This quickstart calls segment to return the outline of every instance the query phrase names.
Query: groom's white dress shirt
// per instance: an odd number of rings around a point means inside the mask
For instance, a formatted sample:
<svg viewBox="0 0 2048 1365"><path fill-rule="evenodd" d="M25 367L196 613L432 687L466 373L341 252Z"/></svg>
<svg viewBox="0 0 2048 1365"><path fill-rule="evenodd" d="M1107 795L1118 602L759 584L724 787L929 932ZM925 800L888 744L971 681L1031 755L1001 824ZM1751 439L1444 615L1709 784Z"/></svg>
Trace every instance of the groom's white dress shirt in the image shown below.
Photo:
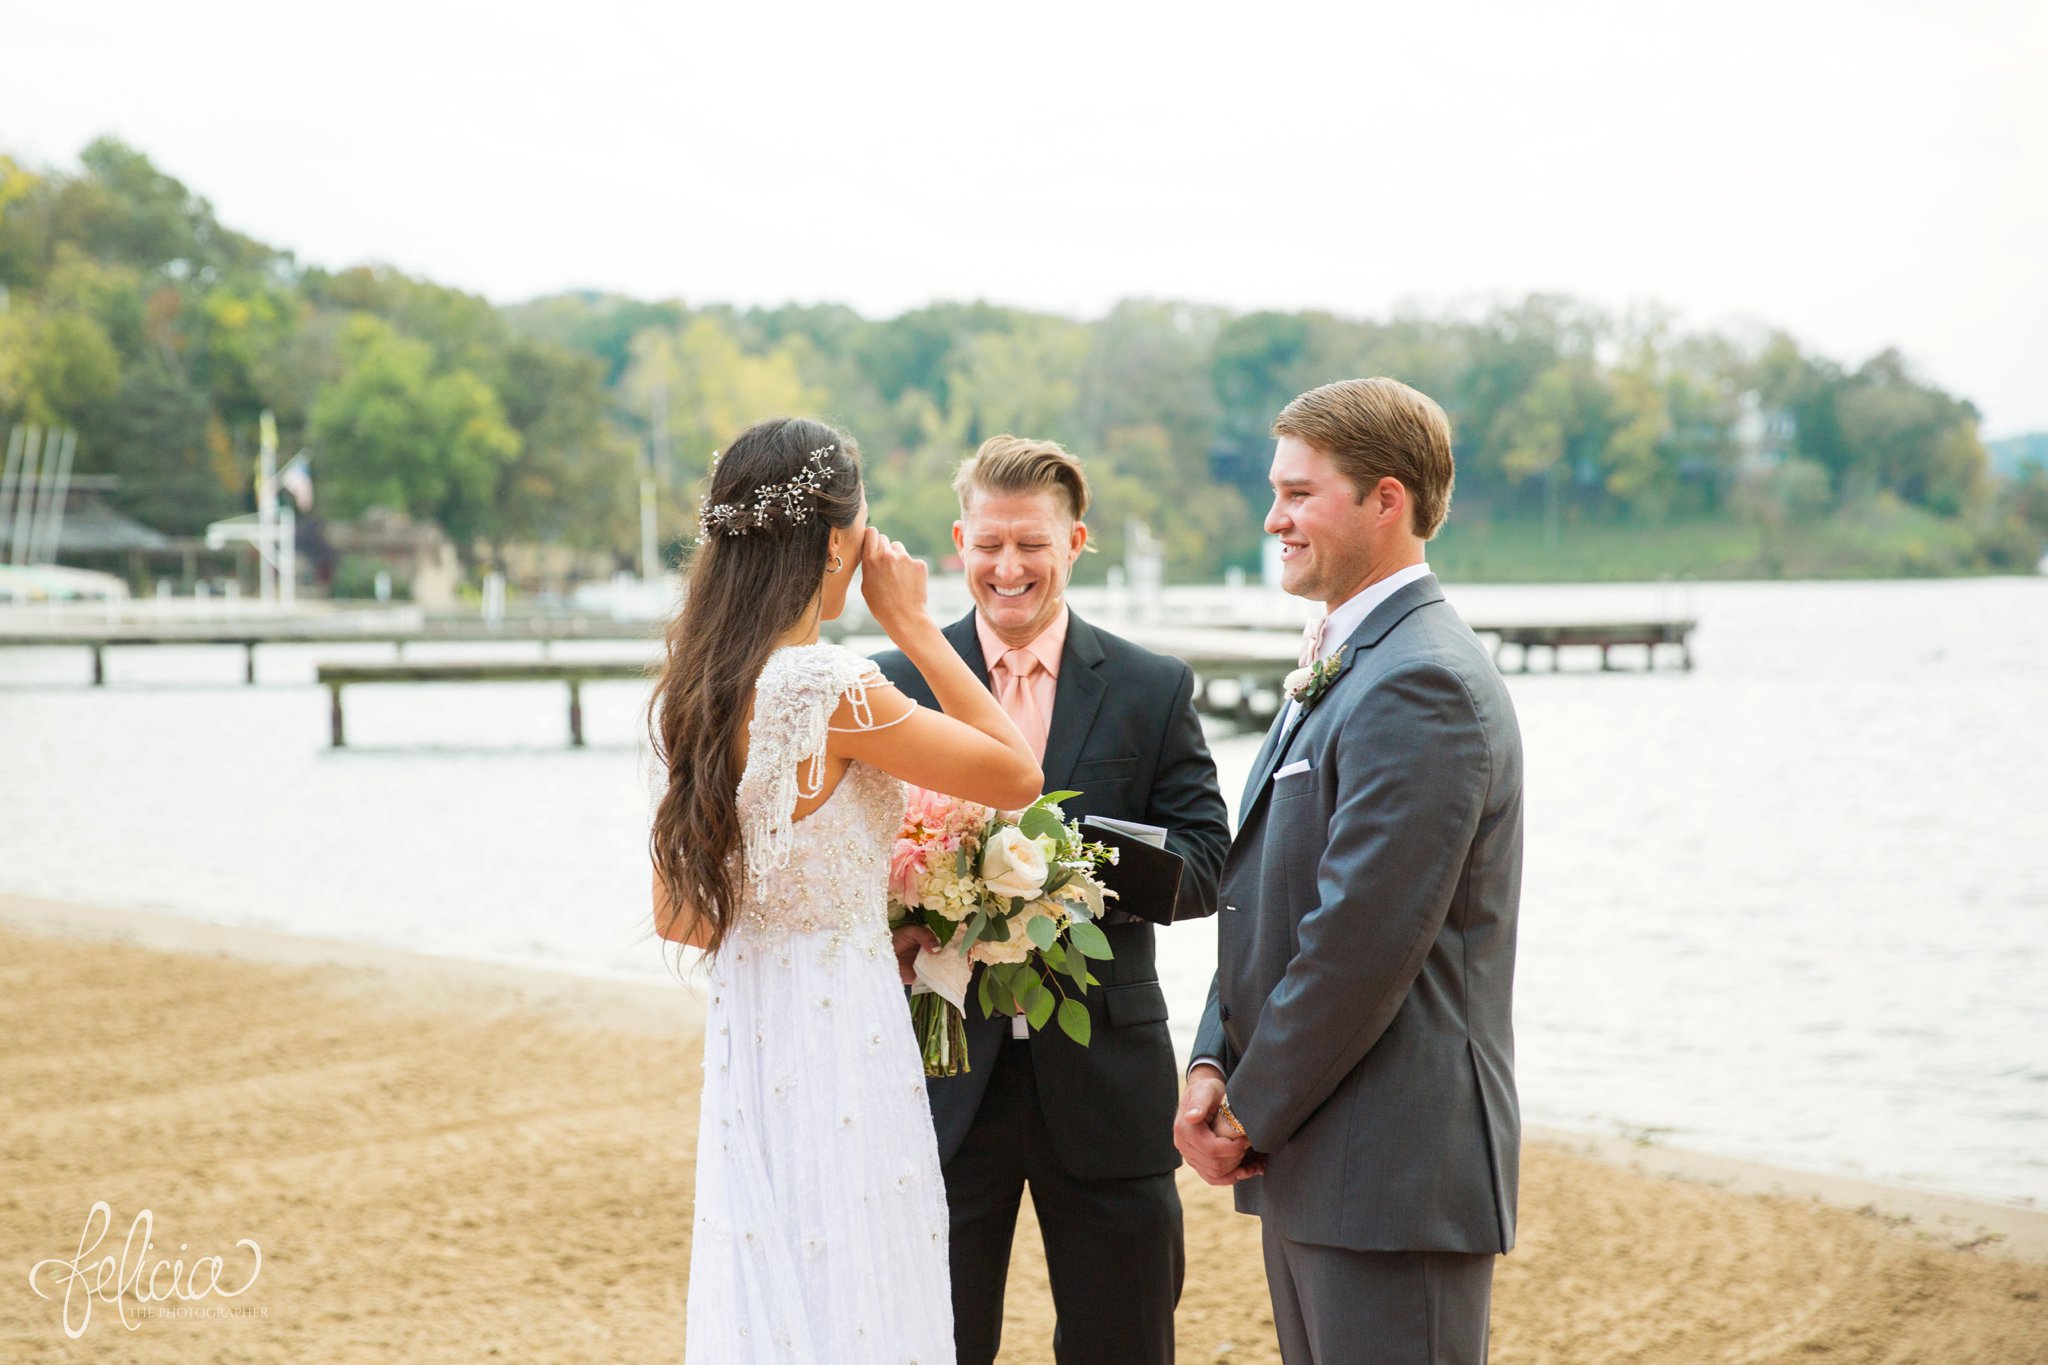
<svg viewBox="0 0 2048 1365"><path fill-rule="evenodd" d="M1397 571L1364 589L1326 614L1315 662L1320 662L1336 652L1374 609L1401 588L1428 575L1431 571L1425 561ZM1300 704L1290 699L1287 705L1283 729L1293 726Z"/></svg>
<svg viewBox="0 0 2048 1365"><path fill-rule="evenodd" d="M1315 662L1320 662L1337 652L1374 609L1402 588L1432 572L1425 561L1397 571L1364 589L1326 614ZM1297 720L1299 703L1289 699L1281 731L1284 736ZM1199 1065L1211 1065L1220 1073L1224 1071L1221 1061L1215 1057L1199 1056L1190 1061L1188 1071Z"/></svg>

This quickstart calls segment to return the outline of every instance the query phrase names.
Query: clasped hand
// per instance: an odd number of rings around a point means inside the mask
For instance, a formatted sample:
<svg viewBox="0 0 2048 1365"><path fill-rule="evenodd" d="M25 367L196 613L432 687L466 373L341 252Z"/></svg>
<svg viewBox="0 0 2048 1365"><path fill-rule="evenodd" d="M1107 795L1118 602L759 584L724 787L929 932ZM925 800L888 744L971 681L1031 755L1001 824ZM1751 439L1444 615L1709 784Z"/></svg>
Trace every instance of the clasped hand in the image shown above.
<svg viewBox="0 0 2048 1365"><path fill-rule="evenodd" d="M902 925L892 930L892 949L898 965L900 979L905 986L916 982L915 963L920 952L937 953L941 946L936 934L926 926L919 924Z"/></svg>
<svg viewBox="0 0 2048 1365"><path fill-rule="evenodd" d="M1263 1173L1267 1161L1264 1155L1252 1150L1250 1142L1228 1126L1220 1112L1225 1093L1224 1077L1212 1066L1200 1065L1192 1070L1174 1126L1175 1145L1189 1165L1210 1185L1227 1186Z"/></svg>

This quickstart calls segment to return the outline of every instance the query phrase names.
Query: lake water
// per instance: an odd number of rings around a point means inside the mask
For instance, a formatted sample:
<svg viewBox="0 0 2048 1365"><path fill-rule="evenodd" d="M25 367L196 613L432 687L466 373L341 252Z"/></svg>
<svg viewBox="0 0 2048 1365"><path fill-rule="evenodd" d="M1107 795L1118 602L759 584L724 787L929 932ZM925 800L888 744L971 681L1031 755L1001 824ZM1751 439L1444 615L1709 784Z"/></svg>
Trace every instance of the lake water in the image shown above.
<svg viewBox="0 0 2048 1365"><path fill-rule="evenodd" d="M1567 672L1511 677L1528 753L1528 850L1517 991L1518 1071L1526 1116L1554 1126L1648 1134L1668 1144L2008 1200L2048 1203L2048 578L1915 583L1700 585L1696 672L1600 673L1567 656ZM116 650L105 689L90 689L82 650L0 650L0 889L582 972L657 976L665 967L647 925L641 689L621 684L585 689L589 750L567 750L561 686L362 688L348 694L350 750L328 750L326 694L311 683L315 660L389 659L389 646L266 649L255 688L241 687L239 650ZM1641 617L1668 603L1646 587L1452 587L1452 600L1471 619ZM1197 922L1162 934L1164 972L1184 1050L1214 962L1214 926ZM1214 746L1233 808L1259 737L1216 733ZM490 657L490 651L450 647L415 657Z"/></svg>

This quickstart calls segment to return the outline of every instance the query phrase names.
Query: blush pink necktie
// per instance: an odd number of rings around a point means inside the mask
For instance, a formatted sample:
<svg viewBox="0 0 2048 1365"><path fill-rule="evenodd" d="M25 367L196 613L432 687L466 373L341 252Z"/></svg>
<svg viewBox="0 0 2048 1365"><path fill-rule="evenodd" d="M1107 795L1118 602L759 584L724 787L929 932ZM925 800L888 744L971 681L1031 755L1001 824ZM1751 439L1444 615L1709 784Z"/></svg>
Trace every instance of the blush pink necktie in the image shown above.
<svg viewBox="0 0 2048 1365"><path fill-rule="evenodd" d="M1308 667L1317 661L1327 621L1327 613L1314 618L1304 625L1300 651L1298 657L1298 667Z"/></svg>
<svg viewBox="0 0 2048 1365"><path fill-rule="evenodd" d="M1033 680L1041 665L1036 655L1025 649L1010 649L1003 654L999 671L998 700L1042 763L1049 731L1049 719L1041 707Z"/></svg>

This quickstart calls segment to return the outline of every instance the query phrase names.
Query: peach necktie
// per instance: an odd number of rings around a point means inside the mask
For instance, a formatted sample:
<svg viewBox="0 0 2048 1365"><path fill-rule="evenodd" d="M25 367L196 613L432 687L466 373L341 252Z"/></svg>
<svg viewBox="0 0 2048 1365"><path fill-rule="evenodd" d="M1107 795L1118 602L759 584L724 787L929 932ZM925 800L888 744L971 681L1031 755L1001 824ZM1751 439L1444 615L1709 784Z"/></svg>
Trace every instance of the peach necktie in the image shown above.
<svg viewBox="0 0 2048 1365"><path fill-rule="evenodd" d="M1037 656L1027 649L1010 649L1003 654L998 672L998 700L1042 762L1049 732L1049 720L1040 705L1033 677L1041 666Z"/></svg>
<svg viewBox="0 0 2048 1365"><path fill-rule="evenodd" d="M1308 667L1317 660L1328 619L1327 613L1316 617L1305 624L1298 659L1298 667Z"/></svg>

